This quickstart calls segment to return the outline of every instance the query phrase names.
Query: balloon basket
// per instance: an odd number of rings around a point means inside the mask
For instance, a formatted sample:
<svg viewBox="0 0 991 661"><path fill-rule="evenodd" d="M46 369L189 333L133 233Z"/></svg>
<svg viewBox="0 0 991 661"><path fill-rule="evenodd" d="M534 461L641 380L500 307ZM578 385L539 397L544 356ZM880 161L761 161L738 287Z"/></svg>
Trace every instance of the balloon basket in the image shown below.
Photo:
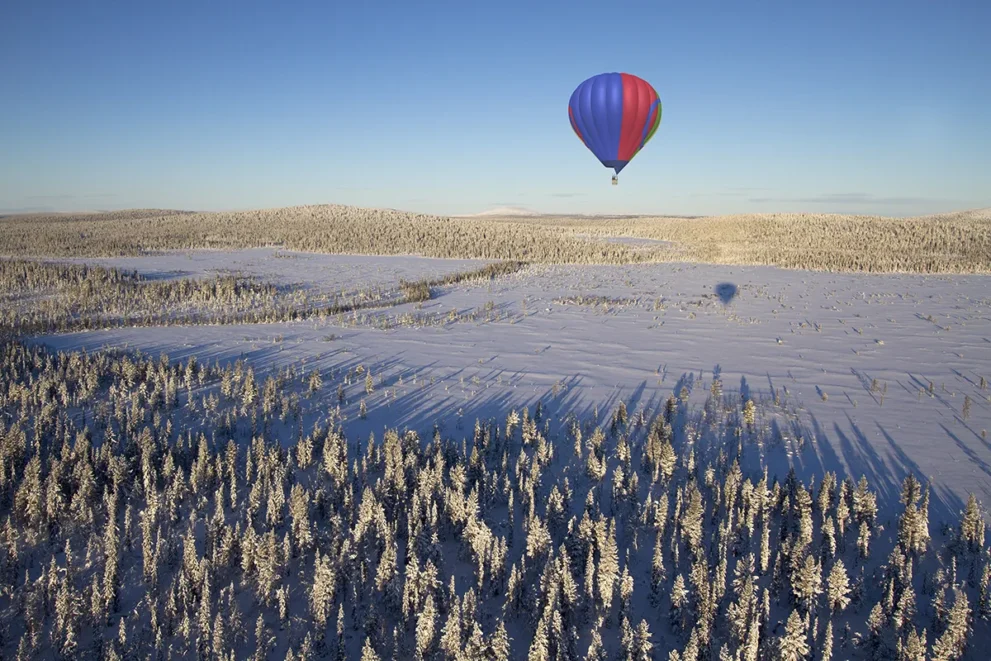
<svg viewBox="0 0 991 661"><path fill-rule="evenodd" d="M618 176L614 175L611 180L612 185L616 186L617 184L618 186Z"/></svg>

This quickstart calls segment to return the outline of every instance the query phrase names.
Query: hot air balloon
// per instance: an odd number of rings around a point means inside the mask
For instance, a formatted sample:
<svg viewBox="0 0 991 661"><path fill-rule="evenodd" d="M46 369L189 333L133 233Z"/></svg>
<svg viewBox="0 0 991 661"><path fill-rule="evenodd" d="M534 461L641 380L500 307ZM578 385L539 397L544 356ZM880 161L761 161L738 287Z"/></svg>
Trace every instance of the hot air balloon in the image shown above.
<svg viewBox="0 0 991 661"><path fill-rule="evenodd" d="M574 90L569 103L569 117L572 128L585 145L604 166L615 171L612 182L615 186L618 182L618 174L654 135L661 121L661 104L658 93L651 85L639 77L626 73L601 73L584 81Z"/></svg>

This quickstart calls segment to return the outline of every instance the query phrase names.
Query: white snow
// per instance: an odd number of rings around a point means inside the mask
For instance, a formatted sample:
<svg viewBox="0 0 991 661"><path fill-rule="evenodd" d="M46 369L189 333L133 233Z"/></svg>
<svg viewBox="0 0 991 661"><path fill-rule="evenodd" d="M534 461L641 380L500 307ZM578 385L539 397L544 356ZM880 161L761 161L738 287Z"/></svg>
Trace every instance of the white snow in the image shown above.
<svg viewBox="0 0 991 661"><path fill-rule="evenodd" d="M376 256L348 255L331 255L282 250L277 248L257 248L232 251L198 249L180 252L166 252L135 257L101 258L65 258L51 261L95 264L114 267L128 271L135 270L146 278L198 278L233 273L252 276L280 285L302 285L322 291L329 291L395 285L401 279L411 280L427 277L437 277L450 273L477 268L489 262L482 260L436 259L411 256L396 256L386 259Z"/></svg>
<svg viewBox="0 0 991 661"><path fill-rule="evenodd" d="M464 215L455 217L481 217L504 216L537 217L543 214L527 208L515 206L501 206L478 213Z"/></svg>
<svg viewBox="0 0 991 661"><path fill-rule="evenodd" d="M991 392L979 389L981 376L991 380L991 277L835 274L756 267L663 264L625 267L535 267L499 280L443 288L419 310L413 304L381 311L377 314L464 312L491 304L509 319L390 330L343 327L321 321L261 325L136 328L46 336L38 340L58 349L125 346L178 359L194 354L201 360L247 358L257 372L305 359L308 368L333 369L365 364L386 381L369 400L368 420L357 419L358 396L348 402L346 431L363 435L393 425L428 429L438 417L469 436L475 417L504 416L508 409L542 401L549 415L597 412L603 425L621 397L630 410L659 407L668 396L688 384L695 404L705 399L715 366L721 369L725 396L772 400L775 388L784 402L776 423L784 433L809 439L806 450L766 459L782 478L786 460L805 478L832 470L855 477L866 474L883 507L896 503L900 481L910 471L934 481L934 519L955 517L970 492L991 504L991 440L981 434L991 427ZM229 268L288 282L309 282L321 287L350 288L477 266L478 262L398 257L355 257L304 255L278 259L274 250L228 252L194 251L189 254L89 261L160 273L204 274ZM554 301L579 295L623 299L607 309ZM735 298L725 305L713 291L722 282L737 286ZM969 418L963 419L964 397L970 397Z"/></svg>

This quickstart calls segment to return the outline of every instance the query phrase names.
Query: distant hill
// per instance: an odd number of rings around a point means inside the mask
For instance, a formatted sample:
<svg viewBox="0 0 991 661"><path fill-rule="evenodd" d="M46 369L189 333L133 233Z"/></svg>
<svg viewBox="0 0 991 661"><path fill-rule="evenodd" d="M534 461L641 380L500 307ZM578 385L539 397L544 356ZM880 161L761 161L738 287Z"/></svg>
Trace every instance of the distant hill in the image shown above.
<svg viewBox="0 0 991 661"><path fill-rule="evenodd" d="M501 217L510 216L533 217L546 215L536 211L522 207L510 206L502 206L478 213L474 214L465 214L453 217L488 217L497 216Z"/></svg>
<svg viewBox="0 0 991 661"><path fill-rule="evenodd" d="M503 206L473 214L452 215L451 218L504 218L509 217L532 218L567 218L612 219L653 218L696 218L701 216L650 214L613 214L591 213L550 213L540 212L523 207L513 206Z"/></svg>
<svg viewBox="0 0 991 661"><path fill-rule="evenodd" d="M626 264L648 261L683 261L726 264L773 265L788 268L869 272L957 273L991 273L991 209L974 209L910 218L812 213L747 214L690 218L686 217L550 214L508 205L468 217L453 218L393 210L337 205L308 205L284 208L195 213L160 210L124 210L101 213L19 215L0 219L0 256L106 256L137 255L160 250L220 249L277 246L293 250L340 254L404 254L457 259L520 260L537 263Z"/></svg>
<svg viewBox="0 0 991 661"><path fill-rule="evenodd" d="M149 208L147 209L94 210L82 210L69 212L44 210L28 211L0 211L0 217L7 218L20 218L33 219L39 221L84 219L94 221L130 220L195 214L199 212L187 210L161 209Z"/></svg>
<svg viewBox="0 0 991 661"><path fill-rule="evenodd" d="M941 213L918 216L918 218L951 221L991 221L991 207Z"/></svg>

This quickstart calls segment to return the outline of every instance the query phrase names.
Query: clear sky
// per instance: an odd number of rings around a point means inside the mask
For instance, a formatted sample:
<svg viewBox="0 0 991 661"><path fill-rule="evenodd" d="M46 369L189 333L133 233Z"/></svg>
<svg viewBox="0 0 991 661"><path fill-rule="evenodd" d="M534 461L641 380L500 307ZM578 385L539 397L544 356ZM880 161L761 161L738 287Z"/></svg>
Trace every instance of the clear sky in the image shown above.
<svg viewBox="0 0 991 661"><path fill-rule="evenodd" d="M0 209L110 209L136 207L239 209L317 203L342 203L440 213L472 213L498 206L520 206L543 212L707 214L758 211L860 212L899 215L991 206L991 0L833 0L829 2L531 1L456 2L345 0L289 2L11 0L0 5ZM609 70L633 73L651 82L664 102L662 124L653 139L620 175L620 186L573 134L567 118L568 97L583 79Z"/></svg>

